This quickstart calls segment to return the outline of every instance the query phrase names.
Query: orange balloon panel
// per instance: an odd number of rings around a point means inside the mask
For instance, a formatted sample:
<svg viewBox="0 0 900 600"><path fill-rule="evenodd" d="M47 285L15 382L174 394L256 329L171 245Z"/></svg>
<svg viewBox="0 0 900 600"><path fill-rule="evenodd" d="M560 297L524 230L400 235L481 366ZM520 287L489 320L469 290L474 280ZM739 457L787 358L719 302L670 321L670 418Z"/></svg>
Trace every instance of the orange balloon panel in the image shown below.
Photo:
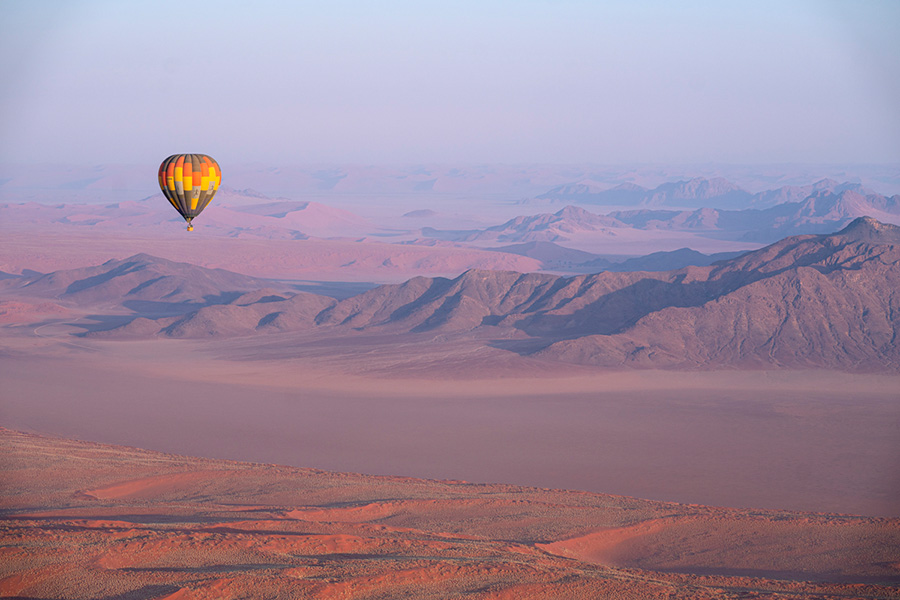
<svg viewBox="0 0 900 600"><path fill-rule="evenodd" d="M209 156L201 154L175 154L165 159L160 166L158 174L159 184L163 193L172 205L189 224L193 218L200 214L213 198L220 184L221 172L218 163Z"/></svg>

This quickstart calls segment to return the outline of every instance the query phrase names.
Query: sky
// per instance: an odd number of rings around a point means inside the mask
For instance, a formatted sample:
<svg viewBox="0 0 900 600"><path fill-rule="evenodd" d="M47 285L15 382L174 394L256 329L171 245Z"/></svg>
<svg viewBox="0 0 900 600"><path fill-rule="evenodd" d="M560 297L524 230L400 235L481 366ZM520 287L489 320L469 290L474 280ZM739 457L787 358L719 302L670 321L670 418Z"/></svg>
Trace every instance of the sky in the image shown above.
<svg viewBox="0 0 900 600"><path fill-rule="evenodd" d="M2 0L0 10L0 162L155 163L174 152L208 153L221 162L400 164L435 163L669 164L900 163L900 54L895 36L900 27L900 2L893 0L668 1L522 0L239 1Z"/></svg>

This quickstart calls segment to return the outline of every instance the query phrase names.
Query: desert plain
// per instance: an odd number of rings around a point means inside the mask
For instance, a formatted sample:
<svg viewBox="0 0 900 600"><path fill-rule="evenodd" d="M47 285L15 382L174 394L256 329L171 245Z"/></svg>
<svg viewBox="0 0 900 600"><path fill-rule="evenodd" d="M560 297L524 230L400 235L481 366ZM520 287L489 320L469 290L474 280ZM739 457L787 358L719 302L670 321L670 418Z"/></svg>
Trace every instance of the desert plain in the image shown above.
<svg viewBox="0 0 900 600"><path fill-rule="evenodd" d="M2 204L3 248L0 287L3 475L1 596L25 598L172 598L265 597L328 598L900 598L900 358L896 335L900 324L900 200L852 183L826 181L751 193L719 180L693 180L653 190L551 186L546 175L525 202L503 197L481 212L468 195L402 195L403 214L354 216L359 191L309 201L229 189L187 235L157 196L111 204L26 201ZM739 202L764 206L737 216ZM604 193L629 206L604 206Z"/></svg>

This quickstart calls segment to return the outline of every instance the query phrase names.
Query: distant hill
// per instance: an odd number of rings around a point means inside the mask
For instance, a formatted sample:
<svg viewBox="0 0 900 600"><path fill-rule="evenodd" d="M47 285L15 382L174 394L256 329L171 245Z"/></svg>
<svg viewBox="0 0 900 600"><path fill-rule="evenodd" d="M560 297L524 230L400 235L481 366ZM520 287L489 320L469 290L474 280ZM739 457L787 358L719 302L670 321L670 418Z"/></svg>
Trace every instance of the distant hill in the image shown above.
<svg viewBox="0 0 900 600"><path fill-rule="evenodd" d="M80 305L114 304L140 306L144 311L154 305L157 309L166 309L184 312L187 307L227 301L245 292L268 286L271 282L220 269L210 269L186 263L171 261L146 254L138 254L125 259L108 261L98 266L67 270L3 280L0 285L5 295L44 298Z"/></svg>
<svg viewBox="0 0 900 600"><path fill-rule="evenodd" d="M648 209L683 208L710 208L728 210L763 209L791 202L800 202L816 194L828 193L837 195L847 191L866 196L879 195L860 184L824 179L813 184L802 186L785 186L752 194L723 178L709 178L698 177L687 180L663 183L652 190L628 183L605 189L598 185L578 182L560 185L536 197L537 199L579 204L590 204L614 206L633 206Z"/></svg>
<svg viewBox="0 0 900 600"><path fill-rule="evenodd" d="M874 193L865 195L854 189L844 189L838 192L830 190L820 190L798 202L785 202L767 209L727 210L705 208L694 211L641 210L613 212L608 216L639 229L699 230L713 232L731 232L741 239L756 241L772 241L788 235L829 232L844 226L854 219L865 215L875 215L883 220L900 220L900 195L888 198Z"/></svg>
<svg viewBox="0 0 900 600"><path fill-rule="evenodd" d="M648 192L647 188L631 183L624 183L613 186L590 180L582 180L575 182L559 185L536 197L540 200L550 200L564 202L571 202L595 204L627 205L636 205L640 203Z"/></svg>
<svg viewBox="0 0 900 600"><path fill-rule="evenodd" d="M493 248L491 250L530 257L541 261L545 269L565 268L569 269L598 259L597 255L591 253L564 247L553 242L543 241L534 241Z"/></svg>
<svg viewBox="0 0 900 600"><path fill-rule="evenodd" d="M694 210L643 209L615 211L603 216L571 205L556 212L517 217L499 225L478 230L450 231L423 228L422 233L426 238L458 242L474 242L493 241L517 244L536 242L562 242L593 235L614 237L629 229L648 230L660 229L690 232L709 237L755 242L771 242L790 235L830 232L845 226L855 218L870 215L882 221L900 223L900 195L889 197L866 191L856 184L824 185L800 201L784 202L768 208L729 210L706 207ZM787 197L801 193L781 188ZM601 260L597 267L608 268Z"/></svg>
<svg viewBox="0 0 900 600"><path fill-rule="evenodd" d="M707 179L703 178L694 178L690 180L662 184L648 193L642 203L651 206L669 206L673 205L696 206L718 206L743 207L752 195L722 178Z"/></svg>
<svg viewBox="0 0 900 600"><path fill-rule="evenodd" d="M120 338L143 337L150 335L161 335L178 338L199 338L241 336L262 333L274 333L284 331L298 331L314 327L316 316L337 302L331 298L303 292L294 294L280 295L267 290L244 295L225 304L217 304L201 308L185 316L153 320L145 318L138 318L112 332L98 332L97 337L112 336Z"/></svg>
<svg viewBox="0 0 900 600"><path fill-rule="evenodd" d="M839 182L835 180L826 178L809 185L801 186L793 186L789 185L755 194L751 200L752 208L766 208L789 202L800 202L820 192L829 192L833 194L839 194L845 191L853 191L865 195L878 195L858 183L846 182Z"/></svg>
<svg viewBox="0 0 900 600"><path fill-rule="evenodd" d="M555 242L568 240L571 234L586 232L594 232L600 235L611 235L614 229L624 227L622 223L613 218L589 212L581 207L567 206L555 213L548 213L516 217L502 224L481 230L455 231L443 231L430 228L423 228L422 233L425 237L458 242L487 241L528 243L533 242Z"/></svg>
<svg viewBox="0 0 900 600"><path fill-rule="evenodd" d="M402 216L406 218L428 218L433 217L439 215L436 211L429 209L419 209L410 211L403 214Z"/></svg>
<svg viewBox="0 0 900 600"><path fill-rule="evenodd" d="M724 252L707 255L688 248L682 248L674 251L664 251L652 253L645 256L630 258L620 262L611 263L607 260L603 259L583 263L580 268L588 271L599 270L606 270L618 272L635 271L666 271L680 269L690 266L707 266L717 262L734 258L746 254L742 252Z"/></svg>
<svg viewBox="0 0 900 600"><path fill-rule="evenodd" d="M261 223L301 232L309 236L326 238L333 237L347 237L364 236L378 229L375 225L351 212L310 201L278 201L251 205L233 206L230 210L239 214L228 220L227 224L238 226L242 219L247 220L247 214L265 218L257 220ZM219 221L226 222L225 216L213 212L213 222Z"/></svg>
<svg viewBox="0 0 900 600"><path fill-rule="evenodd" d="M718 261L737 257L744 252L726 252L707 255L688 248L683 248L672 251L661 251L638 257L634 257L623 260L618 260L564 247L552 242L528 242L491 249L497 251L522 255L540 260L545 270L577 271L586 272L611 271L621 272L626 271L665 271L679 269L688 266L706 266Z"/></svg>
<svg viewBox="0 0 900 600"><path fill-rule="evenodd" d="M632 184L623 184L607 189L600 189L596 186L574 183L558 186L538 196L537 199L605 205L642 206L650 207L661 206L697 207L708 206L742 208L748 203L753 195L723 178L706 179L699 177L688 180L664 183L653 189L648 189Z"/></svg>

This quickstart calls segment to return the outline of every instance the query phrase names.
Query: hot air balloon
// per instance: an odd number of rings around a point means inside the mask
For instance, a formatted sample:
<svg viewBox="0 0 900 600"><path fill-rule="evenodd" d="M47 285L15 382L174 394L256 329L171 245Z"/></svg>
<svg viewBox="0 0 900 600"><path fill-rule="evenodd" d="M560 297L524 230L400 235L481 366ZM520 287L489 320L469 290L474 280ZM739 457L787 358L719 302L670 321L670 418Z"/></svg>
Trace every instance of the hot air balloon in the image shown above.
<svg viewBox="0 0 900 600"><path fill-rule="evenodd" d="M187 231L193 231L192 219L201 213L215 195L221 180L221 171L216 161L207 155L199 154L175 154L165 159L160 166L158 174L159 184L163 193L172 205L182 216L188 224Z"/></svg>

